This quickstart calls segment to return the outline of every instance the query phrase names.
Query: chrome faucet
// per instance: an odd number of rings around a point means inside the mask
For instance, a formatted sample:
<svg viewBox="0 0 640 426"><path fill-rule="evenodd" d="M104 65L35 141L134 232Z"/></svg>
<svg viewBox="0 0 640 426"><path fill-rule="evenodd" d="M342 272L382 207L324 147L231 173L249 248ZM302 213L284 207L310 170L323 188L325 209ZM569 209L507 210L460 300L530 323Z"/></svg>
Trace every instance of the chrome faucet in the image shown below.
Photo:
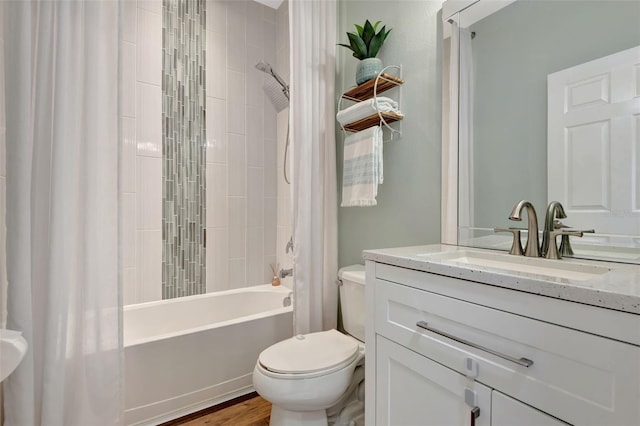
<svg viewBox="0 0 640 426"><path fill-rule="evenodd" d="M541 251L541 256L546 256L549 250L550 246L551 233L556 229L554 224L556 223L556 219L563 219L567 217L564 209L561 203L557 201L553 201L549 203L546 211L542 242Z"/></svg>
<svg viewBox="0 0 640 426"><path fill-rule="evenodd" d="M288 268L290 269L281 269L280 272L280 278L283 279L289 276L293 276L293 268Z"/></svg>
<svg viewBox="0 0 640 426"><path fill-rule="evenodd" d="M525 209L528 217L528 228L527 226L528 233L526 245L524 253L525 256L534 257L539 257L540 253L538 234L538 224L536 212L534 207L528 200L520 200L514 207L508 219L516 221L521 221L522 210Z"/></svg>

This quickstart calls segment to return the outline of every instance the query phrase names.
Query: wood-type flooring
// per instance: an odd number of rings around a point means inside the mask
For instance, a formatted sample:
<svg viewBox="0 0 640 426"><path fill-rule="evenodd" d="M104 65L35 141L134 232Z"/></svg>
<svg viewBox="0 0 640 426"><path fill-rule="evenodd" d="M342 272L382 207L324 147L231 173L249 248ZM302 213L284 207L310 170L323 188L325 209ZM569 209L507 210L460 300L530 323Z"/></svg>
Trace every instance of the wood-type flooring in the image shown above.
<svg viewBox="0 0 640 426"><path fill-rule="evenodd" d="M236 398L228 404L223 404L219 406L208 409L165 423L161 426L237 426L268 426L271 408L271 404L256 394L252 393L245 397Z"/></svg>

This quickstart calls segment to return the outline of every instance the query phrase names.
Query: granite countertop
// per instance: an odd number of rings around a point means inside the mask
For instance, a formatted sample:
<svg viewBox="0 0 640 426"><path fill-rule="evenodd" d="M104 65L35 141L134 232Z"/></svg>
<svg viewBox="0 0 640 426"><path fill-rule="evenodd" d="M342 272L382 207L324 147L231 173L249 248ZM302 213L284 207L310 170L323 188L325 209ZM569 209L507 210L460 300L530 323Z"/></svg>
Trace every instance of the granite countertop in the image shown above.
<svg viewBox="0 0 640 426"><path fill-rule="evenodd" d="M441 275L556 298L640 315L640 266L628 264L565 258L561 260L540 259L539 262L561 262L566 265L570 265L579 274L581 269L588 270L594 267L599 270L607 268L608 272L580 279L564 278L503 269L497 267L472 265L456 261L456 256L465 253L483 253L507 255L505 252L439 244L363 251L364 259L377 262Z"/></svg>

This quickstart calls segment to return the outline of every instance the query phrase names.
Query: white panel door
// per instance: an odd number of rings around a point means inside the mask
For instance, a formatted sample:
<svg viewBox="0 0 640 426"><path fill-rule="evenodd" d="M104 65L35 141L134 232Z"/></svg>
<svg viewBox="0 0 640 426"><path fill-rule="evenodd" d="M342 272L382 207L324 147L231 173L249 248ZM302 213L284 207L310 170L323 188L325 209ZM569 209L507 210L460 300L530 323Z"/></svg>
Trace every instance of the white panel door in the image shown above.
<svg viewBox="0 0 640 426"><path fill-rule="evenodd" d="M490 409L491 391L488 387L468 379L461 374L382 337L377 335L376 372L376 425L409 426L470 426L474 424L478 426L489 426L491 418ZM471 405L465 403L465 392L474 394L476 401ZM472 420L472 410L475 406L479 408L479 416Z"/></svg>
<svg viewBox="0 0 640 426"><path fill-rule="evenodd" d="M547 171L548 201L556 200L562 203L568 216L565 223L574 228L585 229L595 228L596 232L610 234L640 234L640 46L548 75L548 160Z"/></svg>
<svg viewBox="0 0 640 426"><path fill-rule="evenodd" d="M568 426L569 424L559 420L542 412L528 405L522 403L499 392L494 390L492 393L492 419L491 426L511 426L515 425L522 426Z"/></svg>

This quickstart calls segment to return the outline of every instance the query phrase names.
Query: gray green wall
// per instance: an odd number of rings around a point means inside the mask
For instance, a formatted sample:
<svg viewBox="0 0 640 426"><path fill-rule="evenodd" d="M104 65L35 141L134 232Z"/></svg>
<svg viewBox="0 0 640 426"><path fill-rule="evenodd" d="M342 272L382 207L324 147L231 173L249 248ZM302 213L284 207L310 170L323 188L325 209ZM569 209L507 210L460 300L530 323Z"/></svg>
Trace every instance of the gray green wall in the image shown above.
<svg viewBox="0 0 640 426"><path fill-rule="evenodd" d="M384 144L384 183L378 188L377 207L339 207L338 217L339 233L339 266L363 262L362 250L436 243L440 241L441 153L441 37L441 1L419 0L338 0L338 43L348 43L346 32L355 30L354 23L362 25L367 18L373 23L379 20L389 28L394 28L378 55L385 65L403 64L403 79L401 110L405 115L402 125L402 136ZM341 92L355 85L355 70L357 61L346 48L337 47L336 103ZM338 128L336 136L338 183L342 183L342 156L344 133ZM394 89L389 95L396 98L398 92ZM337 191L341 199L341 186Z"/></svg>
<svg viewBox="0 0 640 426"><path fill-rule="evenodd" d="M474 134L475 227L513 226L506 218L517 200L527 199L533 202L539 214L547 206L547 74L640 45L640 2L624 0L588 1L518 1L475 24L470 28L477 33L472 43L476 78Z"/></svg>

